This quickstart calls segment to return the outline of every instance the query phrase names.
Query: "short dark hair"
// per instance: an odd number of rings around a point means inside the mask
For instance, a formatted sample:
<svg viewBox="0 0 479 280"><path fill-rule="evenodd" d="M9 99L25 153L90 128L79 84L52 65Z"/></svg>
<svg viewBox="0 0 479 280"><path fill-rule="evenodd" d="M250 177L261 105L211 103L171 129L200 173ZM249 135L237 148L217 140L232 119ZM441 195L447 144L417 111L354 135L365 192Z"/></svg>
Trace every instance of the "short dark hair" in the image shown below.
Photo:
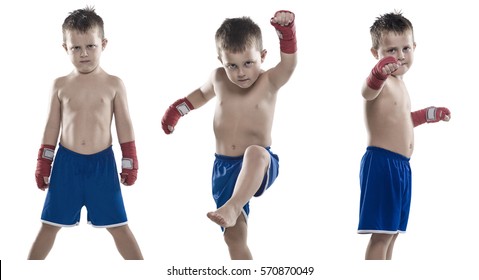
<svg viewBox="0 0 479 280"><path fill-rule="evenodd" d="M98 27L99 32L102 39L104 39L104 24L102 19L95 11L94 7L87 6L83 9L78 9L70 13L68 17L64 21L62 27L63 37L65 41L65 37L66 31L73 31L73 30L85 33L93 28Z"/></svg>
<svg viewBox="0 0 479 280"><path fill-rule="evenodd" d="M245 51L247 47L251 47L253 44L260 51L263 49L262 36L261 30L257 24L252 21L249 17L241 17L239 18L229 18L224 20L224 21L217 31L215 37L218 54L223 50L229 51L235 53Z"/></svg>
<svg viewBox="0 0 479 280"><path fill-rule="evenodd" d="M396 12L388 13L384 14L376 18L375 22L373 24L370 28L370 32L372 40L372 45L374 49L379 49L379 44L383 34L389 32L393 32L397 34L402 34L407 31L413 32L413 27L411 23L408 19L403 16L401 11L394 11Z"/></svg>

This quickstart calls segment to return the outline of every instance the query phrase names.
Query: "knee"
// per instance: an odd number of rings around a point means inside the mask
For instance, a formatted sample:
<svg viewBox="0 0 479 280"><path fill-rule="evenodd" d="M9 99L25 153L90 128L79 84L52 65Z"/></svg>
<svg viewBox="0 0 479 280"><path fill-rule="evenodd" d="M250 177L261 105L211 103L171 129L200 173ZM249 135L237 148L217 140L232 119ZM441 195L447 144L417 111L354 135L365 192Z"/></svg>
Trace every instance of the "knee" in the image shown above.
<svg viewBox="0 0 479 280"><path fill-rule="evenodd" d="M264 147L253 145L248 147L245 151L244 157L255 161L261 161L265 163L266 164L268 164L270 158L269 154Z"/></svg>

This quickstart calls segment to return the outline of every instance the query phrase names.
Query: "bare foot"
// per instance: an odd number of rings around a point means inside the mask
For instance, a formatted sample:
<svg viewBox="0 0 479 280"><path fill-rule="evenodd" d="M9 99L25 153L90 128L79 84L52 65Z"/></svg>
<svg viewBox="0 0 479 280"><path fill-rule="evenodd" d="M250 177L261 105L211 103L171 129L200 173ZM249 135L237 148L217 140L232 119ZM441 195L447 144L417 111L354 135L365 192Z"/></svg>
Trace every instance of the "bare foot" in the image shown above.
<svg viewBox="0 0 479 280"><path fill-rule="evenodd" d="M216 210L217 211L207 213L207 217L214 222L224 228L232 227L235 226L237 219L241 212L241 209L240 211L236 211L233 207L225 205L223 205L223 206Z"/></svg>

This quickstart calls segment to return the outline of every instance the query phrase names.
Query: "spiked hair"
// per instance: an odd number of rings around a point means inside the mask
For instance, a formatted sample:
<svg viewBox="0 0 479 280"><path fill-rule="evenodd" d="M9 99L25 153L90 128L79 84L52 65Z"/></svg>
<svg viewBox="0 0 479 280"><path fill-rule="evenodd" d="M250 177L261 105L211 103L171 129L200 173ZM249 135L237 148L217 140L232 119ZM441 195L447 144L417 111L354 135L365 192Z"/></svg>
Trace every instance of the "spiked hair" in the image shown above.
<svg viewBox="0 0 479 280"><path fill-rule="evenodd" d="M372 47L377 50L379 47L380 41L382 37L385 33L392 32L399 34L404 34L404 32L409 31L413 32L413 27L410 21L402 15L402 12L395 12L384 14L376 18L375 22L373 24L370 28L370 32L372 41Z"/></svg>
<svg viewBox="0 0 479 280"><path fill-rule="evenodd" d="M247 47L255 46L260 51L263 49L262 36L261 30L257 24L252 21L249 17L243 17L239 18L235 18L225 19L224 21L217 31L215 37L218 55L224 50L235 53L245 51Z"/></svg>
<svg viewBox="0 0 479 280"><path fill-rule="evenodd" d="M93 28L98 27L100 37L104 40L104 24L102 19L95 11L94 7L87 6L86 8L82 9L78 9L70 13L68 17L64 21L62 28L64 41L65 37L66 31L78 31L82 33L85 33Z"/></svg>

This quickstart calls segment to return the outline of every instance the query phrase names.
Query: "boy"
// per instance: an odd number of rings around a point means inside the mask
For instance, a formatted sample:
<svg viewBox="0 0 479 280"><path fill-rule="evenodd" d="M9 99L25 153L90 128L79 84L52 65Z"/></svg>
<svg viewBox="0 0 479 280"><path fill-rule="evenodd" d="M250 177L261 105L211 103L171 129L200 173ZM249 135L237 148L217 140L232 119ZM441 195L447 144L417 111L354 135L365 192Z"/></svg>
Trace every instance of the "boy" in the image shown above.
<svg viewBox="0 0 479 280"><path fill-rule="evenodd" d="M231 259L253 259L247 244L247 217L249 213L249 200L254 196L259 196L271 185L278 175L278 156L270 152L271 134L275 106L278 90L289 80L296 66L296 42L294 20L294 14L288 11L278 11L271 20L271 24L276 28L280 39L281 61L274 67L266 71L262 70L261 66L266 56L266 52L263 48L260 28L249 17L226 19L217 31L215 37L218 55L222 67L215 69L205 84L184 98L178 100L168 108L162 120L162 127L166 134L172 133L179 118L191 110L199 108L216 96L217 102L214 120L214 129L216 140L216 151L212 177L213 195L218 209L206 214L211 220L223 228L225 241L228 247Z"/></svg>
<svg viewBox="0 0 479 280"><path fill-rule="evenodd" d="M128 225L112 148L111 122L114 115L118 138L123 153L121 179L123 185L133 185L136 180L138 165L133 129L128 110L125 87L119 78L106 73L99 65L101 55L108 42L104 36L103 19L95 13L93 8L88 7L72 11L63 24L63 46L74 66L74 70L66 76L58 78L54 81L49 113L37 162L35 175L38 188L48 191L42 214L42 225L27 259L45 259L52 247L57 233L63 227L77 225L80 219L80 210L85 205L88 210L88 220L93 226L106 228L112 235L119 252L124 259L143 259L140 249ZM55 149L61 131L60 142L50 179L50 171Z"/></svg>
<svg viewBox="0 0 479 280"><path fill-rule="evenodd" d="M368 147L361 161L360 176L361 195L358 233L372 233L365 255L365 259L391 259L395 241L399 233L406 231L410 206L411 192L411 173L409 161L414 149L414 137L413 128L421 124L441 121L449 121L450 113L447 108L437 107L430 107L411 113L409 95L403 80L403 75L407 73L413 62L416 44L414 40L412 23L398 12L381 15L370 28L372 43L371 53L379 61L373 69L363 85L362 92L365 102L366 124L369 136Z"/></svg>

